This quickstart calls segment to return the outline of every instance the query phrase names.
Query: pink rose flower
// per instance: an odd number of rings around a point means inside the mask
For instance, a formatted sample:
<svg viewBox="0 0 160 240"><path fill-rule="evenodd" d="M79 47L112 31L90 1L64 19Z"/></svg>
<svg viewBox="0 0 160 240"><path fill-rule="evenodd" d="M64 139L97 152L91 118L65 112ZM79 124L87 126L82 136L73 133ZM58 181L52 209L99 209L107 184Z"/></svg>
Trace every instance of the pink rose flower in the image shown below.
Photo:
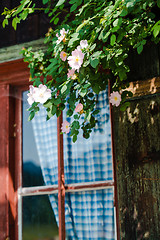
<svg viewBox="0 0 160 240"><path fill-rule="evenodd" d="M87 40L81 40L80 43L81 48L83 49L88 47L88 44Z"/></svg>
<svg viewBox="0 0 160 240"><path fill-rule="evenodd" d="M68 73L67 74L68 78L70 78L74 80L75 78L76 80L76 76L77 77L75 73L75 69L70 69L72 70L68 69Z"/></svg>
<svg viewBox="0 0 160 240"><path fill-rule="evenodd" d="M58 44L62 41L64 41L66 37L66 33L67 34L69 30L66 31L63 27L60 31L60 37L58 33L57 32L56 37L59 39L55 42Z"/></svg>
<svg viewBox="0 0 160 240"><path fill-rule="evenodd" d="M65 120L62 124L62 125L61 129L63 133L69 133L70 131L69 122Z"/></svg>
<svg viewBox="0 0 160 240"><path fill-rule="evenodd" d="M119 92L117 91L113 91L113 94L112 92L109 98L111 104L116 106L117 108L120 104L121 100L121 96Z"/></svg>
<svg viewBox="0 0 160 240"><path fill-rule="evenodd" d="M67 56L66 52L62 51L60 54L60 57L62 61L66 61L67 57Z"/></svg>
<svg viewBox="0 0 160 240"><path fill-rule="evenodd" d="M75 110L77 113L82 111L83 109L83 104L79 103L78 103L75 109Z"/></svg>
<svg viewBox="0 0 160 240"><path fill-rule="evenodd" d="M83 62L84 56L84 55L81 50L75 49L76 50L72 51L72 56L69 56L68 59L68 63L71 68L77 70L79 70Z"/></svg>
<svg viewBox="0 0 160 240"><path fill-rule="evenodd" d="M34 95L37 89L37 87L35 87L32 85L30 85L29 88L29 93L27 94L28 98L27 100L29 104L30 105L31 105L35 102Z"/></svg>
<svg viewBox="0 0 160 240"><path fill-rule="evenodd" d="M47 86L42 84L41 83L37 89L34 94L34 98L35 102L40 102L38 103L44 104L50 97L51 99L51 90L47 88Z"/></svg>
<svg viewBox="0 0 160 240"><path fill-rule="evenodd" d="M29 87L29 93L27 94L28 98L27 100L30 105L31 105L35 102L38 102L42 104L46 102L50 97L51 99L51 90L46 87L48 86L41 84L40 83L39 87L35 87L31 85Z"/></svg>

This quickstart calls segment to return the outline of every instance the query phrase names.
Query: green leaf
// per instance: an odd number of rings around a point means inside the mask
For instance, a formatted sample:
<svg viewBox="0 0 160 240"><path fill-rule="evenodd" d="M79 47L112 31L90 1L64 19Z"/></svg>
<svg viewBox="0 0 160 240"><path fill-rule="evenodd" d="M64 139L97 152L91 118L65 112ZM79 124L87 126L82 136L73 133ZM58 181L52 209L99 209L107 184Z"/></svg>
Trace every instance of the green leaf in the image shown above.
<svg viewBox="0 0 160 240"><path fill-rule="evenodd" d="M121 27L119 26L115 26L117 27L113 27L111 30L111 32L117 32L117 30ZM104 37L105 39L105 36Z"/></svg>
<svg viewBox="0 0 160 240"><path fill-rule="evenodd" d="M88 95L88 97L93 98L94 96L94 95L91 91Z"/></svg>
<svg viewBox="0 0 160 240"><path fill-rule="evenodd" d="M128 10L125 8L124 8L121 13L120 16L124 17L125 16L128 14Z"/></svg>
<svg viewBox="0 0 160 240"><path fill-rule="evenodd" d="M53 116L56 112L57 108L55 105L54 105L52 105L51 110Z"/></svg>
<svg viewBox="0 0 160 240"><path fill-rule="evenodd" d="M157 37L158 33L159 35L160 29L160 25L155 25L153 28L153 33L154 37Z"/></svg>
<svg viewBox="0 0 160 240"><path fill-rule="evenodd" d="M67 86L65 85L61 88L61 92L62 94L67 90Z"/></svg>
<svg viewBox="0 0 160 240"><path fill-rule="evenodd" d="M17 14L21 12L24 8L30 1L31 0L22 0L20 3L19 7L17 9L13 14L13 16L17 16Z"/></svg>
<svg viewBox="0 0 160 240"><path fill-rule="evenodd" d="M47 112L47 120L49 120L53 115L51 111L51 110Z"/></svg>
<svg viewBox="0 0 160 240"><path fill-rule="evenodd" d="M54 103L55 105L59 105L61 103L61 99L60 98L56 98L55 100L54 98Z"/></svg>
<svg viewBox="0 0 160 240"><path fill-rule="evenodd" d="M34 110L33 112L32 110L29 115L28 121L30 121L34 118L35 114Z"/></svg>
<svg viewBox="0 0 160 240"><path fill-rule="evenodd" d="M77 2L77 0L70 0L69 3L69 4L73 4Z"/></svg>
<svg viewBox="0 0 160 240"><path fill-rule="evenodd" d="M97 58L101 55L102 51L98 51L94 52L91 56L93 58Z"/></svg>
<svg viewBox="0 0 160 240"><path fill-rule="evenodd" d="M56 3L56 7L61 5L66 1L64 0L59 0L57 4Z"/></svg>
<svg viewBox="0 0 160 240"><path fill-rule="evenodd" d="M24 10L20 15L20 16L24 21L26 19L28 15L28 11L26 10Z"/></svg>
<svg viewBox="0 0 160 240"><path fill-rule="evenodd" d="M77 135L73 135L73 142L75 143L77 140Z"/></svg>
<svg viewBox="0 0 160 240"><path fill-rule="evenodd" d="M113 46L115 44L116 40L116 35L114 34L112 34L110 40L110 44Z"/></svg>
<svg viewBox="0 0 160 240"><path fill-rule="evenodd" d="M157 5L160 9L160 0L157 0Z"/></svg>
<svg viewBox="0 0 160 240"><path fill-rule="evenodd" d="M20 23L20 19L17 17L15 18L13 18L12 23L12 25L15 31L17 28L17 23Z"/></svg>
<svg viewBox="0 0 160 240"><path fill-rule="evenodd" d="M93 51L95 49L96 45L96 44L95 42L92 46L91 44L90 51Z"/></svg>
<svg viewBox="0 0 160 240"><path fill-rule="evenodd" d="M42 105L46 108L47 108L51 107L52 103L51 101L48 101Z"/></svg>
<svg viewBox="0 0 160 240"><path fill-rule="evenodd" d="M84 20L83 23L82 23L77 27L76 32L79 32L81 29L82 28L87 24L88 24L89 20L88 18L88 20Z"/></svg>
<svg viewBox="0 0 160 240"><path fill-rule="evenodd" d="M43 5L44 4L48 3L49 0L41 0L43 1Z"/></svg>
<svg viewBox="0 0 160 240"><path fill-rule="evenodd" d="M92 86L93 91L97 94L99 94L100 90L100 88L98 84L94 84L96 85Z"/></svg>
<svg viewBox="0 0 160 240"><path fill-rule="evenodd" d="M68 46L71 46L75 41L79 40L79 33L75 33L71 35L71 39L69 41Z"/></svg>
<svg viewBox="0 0 160 240"><path fill-rule="evenodd" d="M126 111L127 107L131 106L130 105L130 102L127 102L123 103L120 107L121 112L122 111Z"/></svg>
<svg viewBox="0 0 160 240"><path fill-rule="evenodd" d="M133 0L131 1L129 1L126 5L127 8L131 8L134 7L134 3L135 4Z"/></svg>
<svg viewBox="0 0 160 240"><path fill-rule="evenodd" d="M70 12L72 12L76 10L78 6L78 4L76 2L75 5L74 3L70 9Z"/></svg>
<svg viewBox="0 0 160 240"><path fill-rule="evenodd" d="M72 128L77 129L81 128L80 127L80 126L79 122L75 120L74 122L73 120L72 127Z"/></svg>
<svg viewBox="0 0 160 240"><path fill-rule="evenodd" d="M84 67L87 67L89 64L90 63L88 59L87 62L86 60L83 64Z"/></svg>
<svg viewBox="0 0 160 240"><path fill-rule="evenodd" d="M59 17L55 18L54 23L55 25L59 22L59 18L57 18Z"/></svg>
<svg viewBox="0 0 160 240"><path fill-rule="evenodd" d="M93 111L93 114L96 115L101 111L97 109Z"/></svg>
<svg viewBox="0 0 160 240"><path fill-rule="evenodd" d="M118 20L120 19L116 19L113 23L113 25L115 28L118 24Z"/></svg>
<svg viewBox="0 0 160 240"><path fill-rule="evenodd" d="M143 50L143 44L141 44L137 47L137 51L139 55Z"/></svg>
<svg viewBox="0 0 160 240"><path fill-rule="evenodd" d="M120 72L119 70L119 77L121 81L125 80L127 77L126 72L123 68Z"/></svg>
<svg viewBox="0 0 160 240"><path fill-rule="evenodd" d="M79 93L81 97L84 97L87 93L87 89L81 89L80 93Z"/></svg>
<svg viewBox="0 0 160 240"><path fill-rule="evenodd" d="M67 112L67 116L70 116L68 117L72 116L73 112L70 108Z"/></svg>
<svg viewBox="0 0 160 240"><path fill-rule="evenodd" d="M75 114L77 115L74 115L74 119L79 119L79 115Z"/></svg>
<svg viewBox="0 0 160 240"><path fill-rule="evenodd" d="M93 68L96 68L98 66L99 62L99 60L98 59L94 59L90 58L90 63Z"/></svg>
<svg viewBox="0 0 160 240"><path fill-rule="evenodd" d="M6 19L4 19L2 25L4 29L6 24L7 26L8 24L8 19L4 18Z"/></svg>
<svg viewBox="0 0 160 240"><path fill-rule="evenodd" d="M57 109L56 111L56 115L58 118L61 114L61 110Z"/></svg>
<svg viewBox="0 0 160 240"><path fill-rule="evenodd" d="M91 135L87 132L86 131L83 135L84 138L88 139L90 136Z"/></svg>
<svg viewBox="0 0 160 240"><path fill-rule="evenodd" d="M54 58L50 60L51 64L46 68L47 71L51 69L52 71L53 69L53 67L58 63L57 59ZM58 66L57 67L58 69Z"/></svg>

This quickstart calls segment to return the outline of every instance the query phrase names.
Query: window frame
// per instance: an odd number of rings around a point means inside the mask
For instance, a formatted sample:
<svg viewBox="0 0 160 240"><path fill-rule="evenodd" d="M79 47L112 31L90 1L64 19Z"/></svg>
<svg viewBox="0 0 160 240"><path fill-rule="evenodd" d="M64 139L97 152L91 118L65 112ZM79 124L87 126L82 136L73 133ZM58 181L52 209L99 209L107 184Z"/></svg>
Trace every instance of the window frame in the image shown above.
<svg viewBox="0 0 160 240"><path fill-rule="evenodd" d="M118 208L118 202L116 182L115 156L114 151L113 121L112 120L113 112L111 104L110 107L111 132L113 173L113 180L109 181L96 182L76 184L65 184L64 172L63 145L63 135L60 134L63 118L62 114L57 120L57 133L58 155L58 187L54 185L50 186L32 187L22 188L22 92L28 89L29 83L29 70L26 63L25 64L22 59L11 61L0 64L0 89L6 91L6 96L3 97L6 102L0 105L0 110L6 109L5 116L3 116L3 121L7 116L6 134L3 139L7 137L7 148L2 144L3 151L0 152L0 155L7 152L7 156L2 158L7 167L6 182L7 183L4 190L5 195L7 192L6 211L8 213L5 218L4 222L7 221L6 230L6 240L8 236L10 239L21 240L22 232L21 224L22 222L22 197L27 196L58 193L59 221L59 240L65 240L65 193L70 192L92 190L111 188L112 187L114 191L115 227L116 236L118 240L120 239L119 233ZM13 207L8 199L14 199ZM14 222L10 215L15 215ZM109 81L109 93L111 89L111 84ZM9 68L10 73L7 72ZM11 188L8 186L14 186Z"/></svg>

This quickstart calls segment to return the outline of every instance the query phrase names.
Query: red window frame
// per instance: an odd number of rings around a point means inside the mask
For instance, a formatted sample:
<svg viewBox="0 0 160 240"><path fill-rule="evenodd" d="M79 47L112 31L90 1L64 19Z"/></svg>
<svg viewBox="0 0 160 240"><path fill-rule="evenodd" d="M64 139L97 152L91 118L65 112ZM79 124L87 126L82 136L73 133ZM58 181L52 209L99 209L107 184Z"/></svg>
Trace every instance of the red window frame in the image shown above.
<svg viewBox="0 0 160 240"><path fill-rule="evenodd" d="M7 62L0 64L0 92L1 96L0 107L0 111L1 115L0 119L0 123L2 130L0 137L0 146L1 144L0 153L1 164L0 173L0 183L4 183L1 185L0 206L0 239L18 240L18 194L23 195L23 189L21 189L22 183L21 175L22 169L22 121L21 117L22 107L22 91L28 90L29 82L29 70L26 63L23 62L23 59ZM66 185L64 175L63 146L63 136L60 132L62 121L62 115L57 119L58 153L58 188L54 188L53 186L45 188L39 188L35 190L40 192L38 193L47 192L52 193L58 191L59 222L59 240L65 240L65 192L69 192L81 190L98 189L102 189L109 186L114 186L114 205L116 209L116 217L117 239L120 239L119 233L118 208L116 180L115 158L114 149L113 123L112 118L113 115L112 110L112 106L110 106L111 125L112 147L113 173L113 181L98 182L81 184L76 184ZM35 192L34 188L28 188L28 193L26 188L25 194L31 194ZM109 82L109 93L111 88L111 87Z"/></svg>

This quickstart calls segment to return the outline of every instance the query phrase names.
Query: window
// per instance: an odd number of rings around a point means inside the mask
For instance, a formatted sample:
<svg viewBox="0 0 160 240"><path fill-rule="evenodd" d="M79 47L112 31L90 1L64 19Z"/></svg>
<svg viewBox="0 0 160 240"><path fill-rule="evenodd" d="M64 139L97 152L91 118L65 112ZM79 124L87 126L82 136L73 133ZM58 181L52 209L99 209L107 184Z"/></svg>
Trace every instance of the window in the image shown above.
<svg viewBox="0 0 160 240"><path fill-rule="evenodd" d="M12 239L21 240L23 234L23 239L25 240L25 233L24 228L28 228L27 223L22 230L22 220L25 225L25 208L33 205L32 202L36 203L37 209L33 210L39 213L38 200L40 203L48 201L47 195L49 195L51 204L55 211L56 218L59 223L59 239L65 239L65 235L71 237L68 239L77 239L76 233L80 239L106 239L105 234L112 227L109 225L114 223L109 220L117 217L113 207L113 199L116 206L116 196L115 179L113 178L114 172L110 171L112 164L111 152L109 152L110 160L109 165L103 165L105 156L101 155L101 168L95 160L97 155L103 150L103 144L99 145L99 141L96 132L91 140L93 144L87 145L87 141L84 143L80 140L77 145L71 143L69 138L66 134L63 140L63 135L59 135L62 121L62 116L55 120L57 125L57 147L57 158L58 164L56 167L58 176L53 182L53 175L50 183L45 174L47 174L45 166L41 166L45 181L49 185L43 185L43 183L37 183L38 186L28 186L24 181L24 173L22 178L22 100L21 102L22 94L27 88L24 86L28 84L28 72L20 61L13 63L12 67L16 71L14 76L1 87L1 94L4 88L9 97L7 103L1 102L0 106L5 118L6 113L10 128L6 133L13 132L13 136L9 137L9 149L10 157L8 157L9 164L6 169L10 169L11 175L10 187L8 195L9 203L11 203L11 196L14 195L14 202L10 209L11 213L8 222L12 223L6 230L6 234ZM35 135L40 132L38 128L43 129L46 125L41 125L38 118L33 121ZM117 235L116 226L112 232L108 235L108 239L116 239ZM105 144L108 144L104 136L106 135L99 135ZM36 144L40 146L40 138L38 134ZM95 172L92 171L92 166L100 175L95 176ZM42 159L42 164L44 163L42 153L39 153ZM4 190L4 196L7 191L7 184ZM10 105L9 112L5 110ZM5 125L4 119L0 122ZM112 150L110 145L107 151ZM33 218L27 221L32 223ZM21 80L16 77L21 75ZM18 68L14 68L17 62ZM0 140L4 146L2 137ZM43 145L45 153L46 152L45 145ZM4 156L4 164L7 163ZM84 165L84 159L88 164ZM106 118L106 111L103 116ZM103 129L100 125L98 129ZM90 231L92 235L87 235ZM25 167L23 163L23 172ZM8 204L6 200L6 209ZM27 211L33 211L31 208ZM102 119L101 124L105 121ZM13 189L10 188L12 183ZM110 137L110 144L111 144L111 135ZM86 147L86 151L82 150ZM80 165L76 164L80 161ZM88 226L88 218L90 223ZM38 221L35 218L34 222ZM37 148L41 150L42 147ZM65 231L66 227L67 235ZM43 117L43 112L41 118Z"/></svg>

